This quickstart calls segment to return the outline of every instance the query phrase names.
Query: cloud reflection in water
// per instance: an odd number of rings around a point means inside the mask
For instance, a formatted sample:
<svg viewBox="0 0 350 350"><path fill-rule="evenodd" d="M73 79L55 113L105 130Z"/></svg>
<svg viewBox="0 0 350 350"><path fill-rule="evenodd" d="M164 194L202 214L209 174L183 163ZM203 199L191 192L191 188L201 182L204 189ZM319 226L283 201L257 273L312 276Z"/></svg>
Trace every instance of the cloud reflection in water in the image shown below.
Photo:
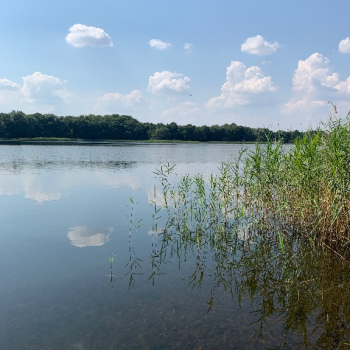
<svg viewBox="0 0 350 350"><path fill-rule="evenodd" d="M108 242L110 234L113 232L113 227L105 228L89 228L85 226L76 226L69 229L70 230L67 235L72 245L80 248L84 247L93 246L101 246Z"/></svg>

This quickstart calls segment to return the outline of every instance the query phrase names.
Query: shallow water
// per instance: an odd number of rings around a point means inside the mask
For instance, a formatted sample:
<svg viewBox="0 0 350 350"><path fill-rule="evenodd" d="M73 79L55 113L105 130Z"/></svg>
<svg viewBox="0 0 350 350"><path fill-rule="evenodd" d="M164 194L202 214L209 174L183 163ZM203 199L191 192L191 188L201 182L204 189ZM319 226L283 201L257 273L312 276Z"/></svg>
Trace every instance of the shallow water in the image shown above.
<svg viewBox="0 0 350 350"><path fill-rule="evenodd" d="M208 175L216 171L222 162L235 162L242 145L152 144L121 144L117 145L24 145L0 145L0 311L0 349L215 349L316 348L347 348L349 343L349 272L347 266L327 254L313 258L307 247L299 247L300 256L282 257L274 241L247 245L242 238L237 244L239 253L231 264L227 264L227 255L218 255L210 246L206 247L203 278L200 283L193 283L193 273L203 271L198 268L198 250L189 244L177 256L171 248L167 257L159 259L159 270L152 268L152 254L163 242L161 233L166 221L165 213L159 218L156 230L151 216L154 211L152 201L162 204L161 186L153 172L164 163L176 164L175 172L180 176L187 173ZM148 280L153 270L160 274ZM129 269L132 263L139 263L140 267Z"/></svg>

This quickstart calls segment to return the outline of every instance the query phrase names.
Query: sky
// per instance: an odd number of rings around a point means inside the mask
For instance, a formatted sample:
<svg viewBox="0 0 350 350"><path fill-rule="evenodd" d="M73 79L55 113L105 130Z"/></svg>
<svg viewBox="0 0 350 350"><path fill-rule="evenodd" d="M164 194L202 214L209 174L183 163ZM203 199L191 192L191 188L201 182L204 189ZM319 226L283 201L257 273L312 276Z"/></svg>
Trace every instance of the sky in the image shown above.
<svg viewBox="0 0 350 350"><path fill-rule="evenodd" d="M230 0L135 0L121 1L117 0L83 1L12 0L3 2L1 8L0 35L0 113L18 109L29 114L39 112L66 116L118 114L130 115L142 122L206 125L232 123L253 127L268 127L275 130L304 129L327 121L336 108L338 117L345 117L350 109L350 1L298 0L291 1L263 0L234 1Z"/></svg>

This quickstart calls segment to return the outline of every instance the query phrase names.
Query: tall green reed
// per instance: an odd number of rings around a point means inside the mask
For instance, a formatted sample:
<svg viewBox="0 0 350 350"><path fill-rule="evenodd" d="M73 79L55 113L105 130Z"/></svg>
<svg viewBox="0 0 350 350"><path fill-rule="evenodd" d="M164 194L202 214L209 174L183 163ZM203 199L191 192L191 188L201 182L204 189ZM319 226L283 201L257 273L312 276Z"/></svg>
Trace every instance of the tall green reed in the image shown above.
<svg viewBox="0 0 350 350"><path fill-rule="evenodd" d="M268 147L260 146L259 157L255 157L256 152L244 152L240 164L227 164L220 167L217 174L206 178L200 174L193 177L186 175L176 184L169 173L162 178L168 185L166 210L168 215L164 230L159 234L157 250L151 257L158 266L166 262L171 254L181 260L191 255L193 260L192 271L186 282L192 288L199 288L205 283L211 285L208 303L208 312L214 307L214 303L223 291L232 297L237 297L240 306L248 296L256 322L259 326L258 337L265 338L271 325L276 332L276 326L281 334L280 348L289 348L291 340L297 339L301 348L327 349L332 348L346 348L350 342L350 336L348 320L350 316L349 299L349 266L328 249L314 249L320 239L304 239L305 232L295 222L295 217L285 219L284 214L304 216L294 212L290 206L298 199L298 209L309 208L307 200L311 202L311 213L305 212L311 219L315 204L311 200L316 198L305 183L298 184L289 173L282 175L285 170L292 171L293 163L280 163L279 159L293 160L293 148L283 149L283 145L272 144ZM304 152L313 158L319 150L313 145L306 149L302 148L294 152ZM297 194L304 193L305 198L295 198L285 191L288 186L300 186L293 189ZM308 161L301 165L302 169L311 168L312 163ZM268 174L270 168L277 170L282 174ZM256 173L249 172L252 162ZM300 173L301 169L296 167L294 174ZM266 187L257 182L258 178ZM300 174L311 178L309 174ZM318 166L315 161L312 167Z"/></svg>
<svg viewBox="0 0 350 350"><path fill-rule="evenodd" d="M348 306L349 288L346 277L350 274L348 267L342 260L349 260L350 249L350 121L349 116L343 120L331 119L315 131L311 130L290 146L268 138L264 144L256 144L253 150L242 150L236 162L222 165L215 174L206 177L202 175L174 177L175 167L169 164L164 165L154 173L160 178L164 206L155 208L155 213L166 213L165 227L159 235L156 248L152 252L152 268L157 265L157 273L161 274L160 265L167 262L169 256L178 256L179 264L190 256L195 257L195 264L187 283L193 288L200 287L206 279L212 281L208 310L212 308L216 293L220 288L232 296L237 295L239 303L247 294L257 306L257 322L261 324L261 335L271 322L282 321L284 338L280 347L288 347L289 335L297 333L302 336L301 346L312 348L345 348L350 342L348 321L350 310Z"/></svg>
<svg viewBox="0 0 350 350"><path fill-rule="evenodd" d="M257 144L253 150L243 150L235 164L223 164L216 175L212 175L206 179L200 174L194 176L184 175L175 186L168 179L175 168L169 165L163 166L157 173L161 180L165 207L169 217L177 226L182 235L199 241L201 235L211 235L211 233L227 235L229 228L233 234L240 223L240 229L250 227L259 227L274 232L283 250L283 242L291 235L300 234L330 249L346 258L350 251L350 178L350 119L331 119L316 130L305 133L302 138L295 140L294 145L286 145L281 141L275 142L268 136L265 144Z"/></svg>

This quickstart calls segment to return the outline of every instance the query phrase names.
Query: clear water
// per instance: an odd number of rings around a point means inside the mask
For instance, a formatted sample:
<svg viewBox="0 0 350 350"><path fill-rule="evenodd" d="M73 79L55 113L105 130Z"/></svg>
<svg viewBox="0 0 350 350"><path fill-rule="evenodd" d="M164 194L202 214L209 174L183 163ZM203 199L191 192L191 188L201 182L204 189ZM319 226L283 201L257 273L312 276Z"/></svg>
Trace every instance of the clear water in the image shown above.
<svg viewBox="0 0 350 350"><path fill-rule="evenodd" d="M277 296L273 296L276 305L270 313L266 313L264 286L272 281L259 278L242 293L238 291L241 281L237 281L236 290L231 294L225 291L222 283L216 287L214 302L210 310L210 300L214 282L209 274L201 285L194 287L190 277L196 268L196 255L188 254L186 262L179 265L178 257L170 256L155 281L149 280L152 245L155 238L152 229L152 200L160 201L160 186L153 172L164 163L176 164L177 175L215 172L222 162L235 162L242 145L150 144L114 145L24 145L0 145L0 349L229 349L302 348L307 346L303 341L307 332L310 348L327 348L346 347L348 336L347 284L336 283L333 274L325 274L322 278L310 277L312 281L324 281L330 275L334 283L332 288L320 284L309 286L330 291L329 298L342 294L343 302L334 306L337 310L333 318L316 304L305 308L304 313L308 319L303 330L288 324L288 313ZM130 245L129 238L131 213L135 222L142 219L133 239L134 252L142 265L130 286ZM326 330L327 323L320 322L319 315L333 325L333 333ZM336 276L343 281L348 272L341 270ZM282 281L277 288L287 289ZM326 333L326 342L319 341ZM334 328L339 319L343 323ZM330 300L329 314L333 307ZM112 265L109 257L114 257Z"/></svg>

